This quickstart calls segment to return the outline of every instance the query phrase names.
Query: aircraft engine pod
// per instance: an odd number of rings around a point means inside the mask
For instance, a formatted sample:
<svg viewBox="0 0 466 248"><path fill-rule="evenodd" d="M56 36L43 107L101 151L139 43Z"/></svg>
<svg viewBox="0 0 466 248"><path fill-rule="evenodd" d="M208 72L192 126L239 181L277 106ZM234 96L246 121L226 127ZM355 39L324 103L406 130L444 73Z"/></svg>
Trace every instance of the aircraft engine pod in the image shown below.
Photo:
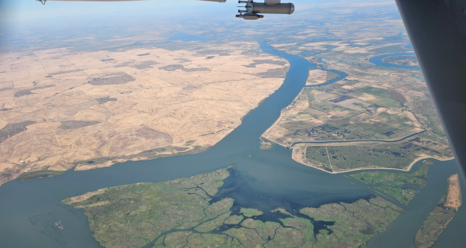
<svg viewBox="0 0 466 248"><path fill-rule="evenodd" d="M272 5L270 5L263 3L254 3L252 4L253 10L251 10L255 13L262 14L291 14L294 12L295 8L294 9L294 4L290 3L284 3Z"/></svg>
<svg viewBox="0 0 466 248"><path fill-rule="evenodd" d="M294 4L290 3L280 3L280 0L267 0L263 3L257 3L252 0L241 0L237 3L242 3L246 4L246 10L239 10L239 15L236 15L236 17L245 19L246 20L256 20L264 16L260 14L292 14L295 9Z"/></svg>

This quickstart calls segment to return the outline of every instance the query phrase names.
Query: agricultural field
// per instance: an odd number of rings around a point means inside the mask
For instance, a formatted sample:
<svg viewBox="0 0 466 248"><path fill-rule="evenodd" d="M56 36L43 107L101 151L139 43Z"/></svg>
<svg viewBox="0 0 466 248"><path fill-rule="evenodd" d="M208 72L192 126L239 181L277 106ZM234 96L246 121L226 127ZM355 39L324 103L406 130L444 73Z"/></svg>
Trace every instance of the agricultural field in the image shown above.
<svg viewBox="0 0 466 248"><path fill-rule="evenodd" d="M318 87L308 82L322 82L324 74L319 71L309 74L308 81L307 85L290 105L283 109L279 118L262 136L263 139L293 149L293 158L299 162L332 173L338 173L356 169L379 168L388 168L408 170L413 163L425 157L431 157L441 160L453 159L442 124L437 114L431 97L419 71L397 68L375 66L369 63L368 59L379 54L407 52L402 43L403 37L392 36L383 40L377 39L364 41L365 46L360 42L334 42L318 55L309 57L310 61L317 63L324 69L343 72L349 75L333 84ZM316 42L303 47L316 49L322 48L320 43ZM327 73L326 81L336 78ZM357 53L348 52L350 48L359 49ZM394 63L400 59L388 57ZM360 59L363 53L366 59Z"/></svg>
<svg viewBox="0 0 466 248"><path fill-rule="evenodd" d="M320 25L310 25L308 30L289 39L283 38L273 45L275 49L307 58L316 68L309 73L306 86L291 104L282 110L279 119L262 135L262 139L293 149L293 160L332 173L339 173L354 169L381 168L409 169L412 163L426 157L447 160L453 158L446 136L427 87L420 70L381 66L371 62L371 58L381 55L394 54L383 59L385 63L413 66L417 64L416 56L399 56L398 53L411 53L409 42L402 21L389 18L382 18L390 9L376 10L369 7L364 11L382 17L377 19L362 18L348 23L336 17L327 23ZM335 78L327 71L338 71L348 75L335 83L323 86L316 86ZM344 5L337 5L326 11L341 14L354 15L354 10L349 7L343 12ZM324 12L312 11L312 18L322 18Z"/></svg>
<svg viewBox="0 0 466 248"><path fill-rule="evenodd" d="M295 143L319 141L347 141L370 140L393 140L400 139L409 135L425 131L412 112L403 107L405 100L398 92L368 86L359 89L349 90L342 89L337 91L323 90L314 90L310 88L303 89L297 101L293 103L278 124L277 130L272 128L263 136L285 146L291 146Z"/></svg>
<svg viewBox="0 0 466 248"><path fill-rule="evenodd" d="M344 146L336 146L332 145L326 146L314 146L298 145L293 149L297 150L293 152L301 156L301 161L314 167L332 173L336 173L362 169L378 169L382 168L402 170L409 170L414 163L424 158L436 158L440 159L454 156L448 146L417 137L409 139L405 142L395 143L369 144L364 144Z"/></svg>
<svg viewBox="0 0 466 248"><path fill-rule="evenodd" d="M446 140L438 118L429 116L428 106L421 107L417 103L420 97L414 96L417 92L393 89L360 80L352 80L347 79L328 86L313 88L304 88L300 94L290 106L283 110L280 119L262 136L284 146L291 146L297 143L327 141L397 140L413 134L422 133L436 140L445 144ZM429 99L425 98L423 103L427 103ZM413 93L413 96L405 93ZM430 103L430 109L434 104Z"/></svg>

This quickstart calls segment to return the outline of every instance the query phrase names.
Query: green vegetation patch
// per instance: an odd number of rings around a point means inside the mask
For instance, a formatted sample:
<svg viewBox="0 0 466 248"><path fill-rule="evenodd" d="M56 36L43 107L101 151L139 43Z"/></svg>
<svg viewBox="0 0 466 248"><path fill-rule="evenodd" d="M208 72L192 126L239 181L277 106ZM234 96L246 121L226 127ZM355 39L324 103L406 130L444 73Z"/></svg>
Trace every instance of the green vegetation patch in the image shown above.
<svg viewBox="0 0 466 248"><path fill-rule="evenodd" d="M240 211L245 217L248 217L259 216L263 214L263 212L259 210L250 208L241 208Z"/></svg>
<svg viewBox="0 0 466 248"><path fill-rule="evenodd" d="M63 200L63 203L82 209L88 217L90 227L97 241L104 247L276 247L341 247L346 246L357 247L364 244L367 240L386 228L399 214L401 210L391 203L378 197L368 200L361 200L354 203L336 203L324 205L318 208L303 208L300 216L294 215L279 207L271 212L281 215L277 221L267 221L256 219L264 212L250 208L240 208L241 215L231 215L234 199L226 198L218 199L214 198L232 168L228 168L191 177L156 183L140 183L103 189ZM320 223L320 228L313 223ZM330 222L321 223L325 220Z"/></svg>
<svg viewBox="0 0 466 248"><path fill-rule="evenodd" d="M360 88L355 91L354 95L358 96L362 93L364 93L375 96L375 98L371 100L367 100L370 102L379 106L386 107L398 107L403 106L403 103L407 101L405 97L400 93L394 90L380 88L368 86L365 87L361 88Z"/></svg>
<svg viewBox="0 0 466 248"><path fill-rule="evenodd" d="M339 78L340 78L340 75L336 73L329 71L327 73L326 82Z"/></svg>
<svg viewBox="0 0 466 248"><path fill-rule="evenodd" d="M450 183L445 193L440 200L438 204L430 213L423 223L421 227L416 234L415 239L415 244L416 248L427 248L432 246L438 237L440 235L457 213L458 209L461 205L461 190L458 179L458 175L456 174L449 178ZM458 199L452 199L451 198L452 202L448 202L449 192L451 190L455 191L450 197Z"/></svg>
<svg viewBox="0 0 466 248"><path fill-rule="evenodd" d="M450 149L443 149L433 145L431 141L427 142L419 138L415 138L407 142L373 145L330 146L308 146L306 149L306 159L311 164L320 164L332 172L338 172L355 169L366 168L382 168L405 169L409 167L412 162L420 156L447 157L452 155Z"/></svg>
<svg viewBox="0 0 466 248"><path fill-rule="evenodd" d="M346 203L332 204L324 205L318 208L305 208L300 210L301 213L317 220L330 221L334 221L333 225L328 227L329 231L334 235L327 235L326 230L322 230L316 237L318 245L315 247L340 247L336 239L331 239L328 237L344 237L341 241L345 243L344 247L360 247L368 241L372 237L386 229L390 224L394 220L401 214L402 210L391 203L378 197L367 200L359 200L350 204Z"/></svg>
<svg viewBox="0 0 466 248"><path fill-rule="evenodd" d="M209 231L221 225L226 217L225 213L229 213L233 202L229 197L211 204L209 202L223 184L223 180L230 176L227 168L210 173L198 175L188 178L179 179L160 183L141 183L110 188L67 199L62 202L84 210L85 214L89 217L90 227L99 243L105 247L141 247L166 236L168 232L181 231L186 229L204 231Z"/></svg>
<svg viewBox="0 0 466 248"><path fill-rule="evenodd" d="M412 173L392 172L365 172L349 175L349 177L371 186L374 190L382 192L387 195L392 197L402 204L407 205L411 201L421 188L425 186L427 182L427 176L429 169L433 162L424 162L417 171Z"/></svg>
<svg viewBox="0 0 466 248"><path fill-rule="evenodd" d="M249 219L245 219L241 224L243 226L250 229L254 229L259 235L262 239L268 240L274 237L275 232L280 226L280 224L276 222L270 222L272 221L265 222L258 220Z"/></svg>
<svg viewBox="0 0 466 248"><path fill-rule="evenodd" d="M239 224L244 218L242 215L231 215L230 217L226 219L224 223L226 224L233 225Z"/></svg>
<svg viewBox="0 0 466 248"><path fill-rule="evenodd" d="M224 223L225 223L225 220L229 217L231 212L228 211L223 214L213 219L214 220L207 221L203 223L195 228L195 231L202 232L208 232L212 231L216 229Z"/></svg>
<svg viewBox="0 0 466 248"><path fill-rule="evenodd" d="M371 51L376 53L385 54L398 53L402 53L407 51L407 49L403 48L401 44L397 44L399 45L391 45L378 48L370 50Z"/></svg>
<svg viewBox="0 0 466 248"><path fill-rule="evenodd" d="M353 91L332 85L323 90L305 88L294 102L282 113L283 117L277 125L284 129L274 134L274 129L268 131L266 137L280 144L291 146L296 142L331 141L351 141L366 140L389 141L400 139L421 131L417 117L410 110L407 99L403 94L396 90L368 86L356 87ZM294 110L291 115L289 110Z"/></svg>
<svg viewBox="0 0 466 248"><path fill-rule="evenodd" d="M28 172L21 174L18 178L19 181L25 181L43 178L55 176L60 175L64 172L62 171L56 171L46 170L42 170L40 171Z"/></svg>
<svg viewBox="0 0 466 248"><path fill-rule="evenodd" d="M416 56L412 55L404 55L402 56L393 56L387 57L383 59L383 62L392 64L396 64L400 65L409 66L417 65L418 63Z"/></svg>

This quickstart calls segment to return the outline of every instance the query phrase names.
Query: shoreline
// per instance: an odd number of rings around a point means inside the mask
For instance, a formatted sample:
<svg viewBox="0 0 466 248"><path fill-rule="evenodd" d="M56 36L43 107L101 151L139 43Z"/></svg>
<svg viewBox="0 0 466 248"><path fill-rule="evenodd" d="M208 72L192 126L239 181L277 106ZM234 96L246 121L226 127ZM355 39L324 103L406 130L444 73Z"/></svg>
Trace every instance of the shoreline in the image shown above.
<svg viewBox="0 0 466 248"><path fill-rule="evenodd" d="M15 180L28 171L32 172L45 170L78 171L100 169L128 161L152 160L159 157L149 154L153 150L162 149L167 146L187 147L192 150L194 146L213 147L241 125L243 119L283 86L291 64L286 58L262 51L259 42L225 42L221 44L222 51L237 51L237 44L247 44L245 48L239 51L249 51L248 45L261 53L255 54L230 54L224 57L215 56L219 63L209 63L210 69L218 68L223 71L224 66L231 67L228 63L233 63L235 67L229 71L224 78L214 81L222 84L222 91L211 85L212 76L199 72L191 72L199 78L194 86L207 90L200 95L185 94L193 89L183 87L171 93L177 96L189 96L188 101L183 101L181 105L177 102L164 101L172 98L164 93L158 97L162 105L158 106L159 100L148 97L156 102L157 107L129 108L126 112L116 108L107 108L103 104L108 101L115 101L118 92L109 92L107 98L97 98L100 93L88 93L84 99L98 105L88 110L90 114L101 113L101 108L124 121L109 122L108 118L93 124L101 126L79 130L82 126L71 128L63 134L62 138L71 143L70 147L60 145L59 139L54 136L61 129L57 126L59 121L53 121L49 124L41 120L38 125L54 125L43 129L38 127L29 132L41 132L43 139L42 148L34 148L33 154L26 149L20 149L14 153L8 152L4 154L4 161L0 165L0 186ZM197 55L197 51L190 51L183 48L174 51L161 48L131 48L124 52L130 54L138 49L142 49L141 53L156 49L162 57L176 60L182 58L189 57L193 59L192 65L204 65L205 60ZM134 68L135 79L131 82L157 87L166 87L162 79L154 83L144 79L148 67L143 69ZM138 91L127 91L135 97L126 98L129 102L117 103L130 106L137 105L148 93L138 86ZM165 124L162 116L172 104L176 105L174 117L176 124ZM161 70L153 67L155 78L169 75L179 76L172 70ZM251 63L262 57L264 66L244 71L243 66ZM15 149L16 143L29 140L31 136L16 136L11 142L11 149ZM81 55L93 58L95 50L81 54L71 54L79 59ZM63 116L63 120L72 120L73 125L80 122L72 116ZM77 146L80 136L85 137L87 143L81 147ZM279 74L269 75L268 69L279 70ZM175 154L163 155L163 157L185 155L174 150ZM39 144L29 142L26 146L39 147ZM4 124L18 122L13 117ZM147 59L130 60L135 64ZM96 67L106 68L110 65L100 64ZM118 63L127 62L124 55ZM69 81L70 90L76 81ZM244 80L238 80L238 75L244 75ZM191 122L191 116L196 116L196 122ZM58 101L70 100L59 96ZM184 78L187 74L180 72L180 78ZM130 63L123 66L131 69ZM44 91L38 97L49 93ZM184 111L193 108L195 112ZM193 139L192 145L185 145ZM262 73L266 73L268 78L263 77ZM153 105L144 100L144 104ZM125 139L124 143L119 143L121 139ZM41 149L50 145L50 149ZM164 60L167 66L171 63ZM115 58L122 54L116 53ZM73 71L77 76L79 71ZM89 108L83 105L83 110ZM81 97L74 100L81 101ZM159 108L164 111L155 111ZM149 117L144 117L150 112ZM128 85L129 89L134 86Z"/></svg>
<svg viewBox="0 0 466 248"><path fill-rule="evenodd" d="M280 120L284 117L284 115L283 111L287 111L285 110L296 101L299 97L304 89L304 87L303 87L296 97L295 97L291 103L291 104L284 108L280 110L280 115L276 121L261 134L259 138L263 138L262 137L274 143L278 144L285 147L288 147L282 144L277 143L279 142L274 141L266 136L271 129L277 125Z"/></svg>
<svg viewBox="0 0 466 248"><path fill-rule="evenodd" d="M414 133L413 133L398 139L386 140L349 140L327 141L321 141L295 142L289 147L293 147L297 145L316 146L351 146L355 145L372 144L396 143L400 143L406 141L406 140L415 136L418 135L428 132L428 130L424 130Z"/></svg>
<svg viewBox="0 0 466 248"><path fill-rule="evenodd" d="M303 165L331 174L335 175L338 174L343 174L357 171L374 170L387 170L396 171L409 172L416 163L422 160L427 159L434 159L440 161L448 161L456 159L453 157L445 157L447 158L442 157L426 156L428 155L421 156L413 160L407 168L403 169L381 167L379 168L373 168L369 167L365 168L360 168L350 169L339 171L333 171L331 172L321 168L308 164L307 164L302 161L297 160L295 157L295 153L293 151L292 154L292 159L297 162Z"/></svg>

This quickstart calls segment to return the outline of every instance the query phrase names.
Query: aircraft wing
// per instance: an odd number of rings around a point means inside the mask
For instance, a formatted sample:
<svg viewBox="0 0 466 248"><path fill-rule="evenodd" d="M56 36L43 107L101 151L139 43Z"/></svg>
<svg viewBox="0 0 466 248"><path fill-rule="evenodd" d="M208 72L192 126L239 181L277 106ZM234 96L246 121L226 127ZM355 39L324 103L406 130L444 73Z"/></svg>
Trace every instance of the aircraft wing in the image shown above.
<svg viewBox="0 0 466 248"><path fill-rule="evenodd" d="M466 178L466 65L466 0L396 0L400 12L424 76L434 100L459 166L464 178Z"/></svg>

